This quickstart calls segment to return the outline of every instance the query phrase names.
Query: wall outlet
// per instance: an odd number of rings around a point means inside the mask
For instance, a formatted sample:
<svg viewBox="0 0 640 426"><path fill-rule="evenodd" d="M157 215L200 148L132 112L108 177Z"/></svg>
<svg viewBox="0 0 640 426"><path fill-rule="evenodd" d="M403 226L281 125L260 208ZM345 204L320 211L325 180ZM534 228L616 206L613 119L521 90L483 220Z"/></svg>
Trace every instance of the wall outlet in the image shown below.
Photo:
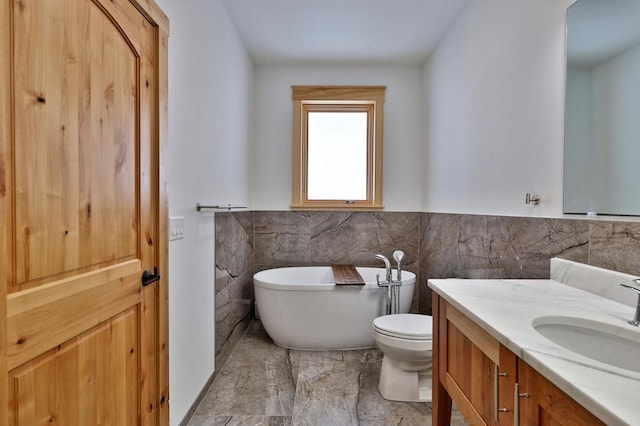
<svg viewBox="0 0 640 426"><path fill-rule="evenodd" d="M184 217L170 217L170 227L169 231L170 235L170 241L172 241L184 238Z"/></svg>

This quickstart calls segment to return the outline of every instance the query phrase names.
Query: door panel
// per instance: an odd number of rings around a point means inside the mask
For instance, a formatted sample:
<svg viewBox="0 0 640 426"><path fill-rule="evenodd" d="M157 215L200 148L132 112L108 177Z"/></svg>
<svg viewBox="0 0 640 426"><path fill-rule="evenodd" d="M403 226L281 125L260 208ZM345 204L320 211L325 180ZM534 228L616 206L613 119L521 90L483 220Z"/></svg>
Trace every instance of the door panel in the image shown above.
<svg viewBox="0 0 640 426"><path fill-rule="evenodd" d="M149 22L150 16L163 17L151 3L133 4L133 0L12 0L0 13L2 37L11 40L2 53L11 77L0 81L11 94L8 98L0 95L2 119L12 123L12 132L0 135L0 185L7 185L0 197L6 270L0 272L7 302L0 337L6 325L6 338L0 348L0 366L7 365L9 424L158 424L160 406L166 419L166 391L160 399L158 374L166 368L158 353L166 352L165 319L159 313L160 295L166 294L157 282L146 287L140 286L143 269L152 270L164 258L158 219L166 205L161 205L160 176L158 58L160 53L157 24Z"/></svg>
<svg viewBox="0 0 640 426"><path fill-rule="evenodd" d="M139 364L137 324L139 320L138 308L132 308L127 311L100 325L12 373L10 382L15 391L12 406L16 407L10 423L34 425L54 424L69 425L96 425L101 424L132 425L137 423L139 408L139 385L136 373ZM107 391L112 392L107 398L103 397Z"/></svg>
<svg viewBox="0 0 640 426"><path fill-rule="evenodd" d="M45 351L70 339L88 328L98 324L139 303L141 288L140 284L139 261L131 261L124 264L60 281L34 291L15 293L9 296L7 317L8 335L8 365L10 370Z"/></svg>
<svg viewBox="0 0 640 426"><path fill-rule="evenodd" d="M138 170L136 158L138 138L139 56L109 16L95 3L85 0L22 0L14 10L15 94L15 164L15 285L19 289L36 280L40 284L90 268L94 269L138 257Z"/></svg>

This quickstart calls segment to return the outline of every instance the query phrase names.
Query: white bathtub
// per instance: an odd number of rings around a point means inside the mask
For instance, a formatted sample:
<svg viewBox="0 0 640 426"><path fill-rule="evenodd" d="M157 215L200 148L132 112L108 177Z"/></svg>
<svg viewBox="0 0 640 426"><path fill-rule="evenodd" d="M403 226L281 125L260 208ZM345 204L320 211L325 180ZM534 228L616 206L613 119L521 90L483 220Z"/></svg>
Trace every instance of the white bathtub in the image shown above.
<svg viewBox="0 0 640 426"><path fill-rule="evenodd" d="M367 348L375 346L371 330L373 319L386 313L386 288L379 288L376 283L376 273L384 280L385 268L357 267L358 271L365 281L366 285L336 286L334 282L331 266L320 267L293 267L272 269L259 272L254 275L254 285L256 302L259 315L265 330L277 345L293 349L314 350L338 350ZM415 284L415 274L408 271L402 271L402 284L400 291L401 313L409 312ZM396 279L395 269L392 277Z"/></svg>

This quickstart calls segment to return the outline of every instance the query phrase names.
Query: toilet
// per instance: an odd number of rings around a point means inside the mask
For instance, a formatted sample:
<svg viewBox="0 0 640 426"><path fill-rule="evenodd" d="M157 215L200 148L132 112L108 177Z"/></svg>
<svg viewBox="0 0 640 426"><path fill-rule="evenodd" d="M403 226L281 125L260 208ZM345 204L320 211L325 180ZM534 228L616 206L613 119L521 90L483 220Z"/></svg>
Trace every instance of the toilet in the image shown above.
<svg viewBox="0 0 640 426"><path fill-rule="evenodd" d="M414 402L430 402L432 398L432 316L417 314L394 314L375 318L372 326L374 340L384 354L378 387L381 394L387 400Z"/></svg>

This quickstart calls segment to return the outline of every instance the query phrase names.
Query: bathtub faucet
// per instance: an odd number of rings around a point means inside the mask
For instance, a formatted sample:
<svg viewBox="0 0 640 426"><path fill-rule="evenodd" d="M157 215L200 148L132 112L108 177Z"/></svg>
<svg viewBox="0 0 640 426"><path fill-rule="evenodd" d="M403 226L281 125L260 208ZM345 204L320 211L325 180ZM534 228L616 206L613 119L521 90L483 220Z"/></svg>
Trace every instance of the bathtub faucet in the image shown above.
<svg viewBox="0 0 640 426"><path fill-rule="evenodd" d="M381 254L376 254L374 258L381 260L385 263L386 275L386 281L381 282L378 274L376 277L378 287L386 287L387 296L386 299L386 311L385 315L394 314L400 314L400 286L402 285L401 278L401 263L404 253L399 250L393 252L393 257L397 264L397 279L395 282L392 278L391 264L388 258Z"/></svg>
<svg viewBox="0 0 640 426"><path fill-rule="evenodd" d="M381 254L375 254L374 258L381 260L385 263L386 275L385 283L391 283L392 279L391 270L391 265L389 259L385 256ZM378 282L380 284L379 279Z"/></svg>

